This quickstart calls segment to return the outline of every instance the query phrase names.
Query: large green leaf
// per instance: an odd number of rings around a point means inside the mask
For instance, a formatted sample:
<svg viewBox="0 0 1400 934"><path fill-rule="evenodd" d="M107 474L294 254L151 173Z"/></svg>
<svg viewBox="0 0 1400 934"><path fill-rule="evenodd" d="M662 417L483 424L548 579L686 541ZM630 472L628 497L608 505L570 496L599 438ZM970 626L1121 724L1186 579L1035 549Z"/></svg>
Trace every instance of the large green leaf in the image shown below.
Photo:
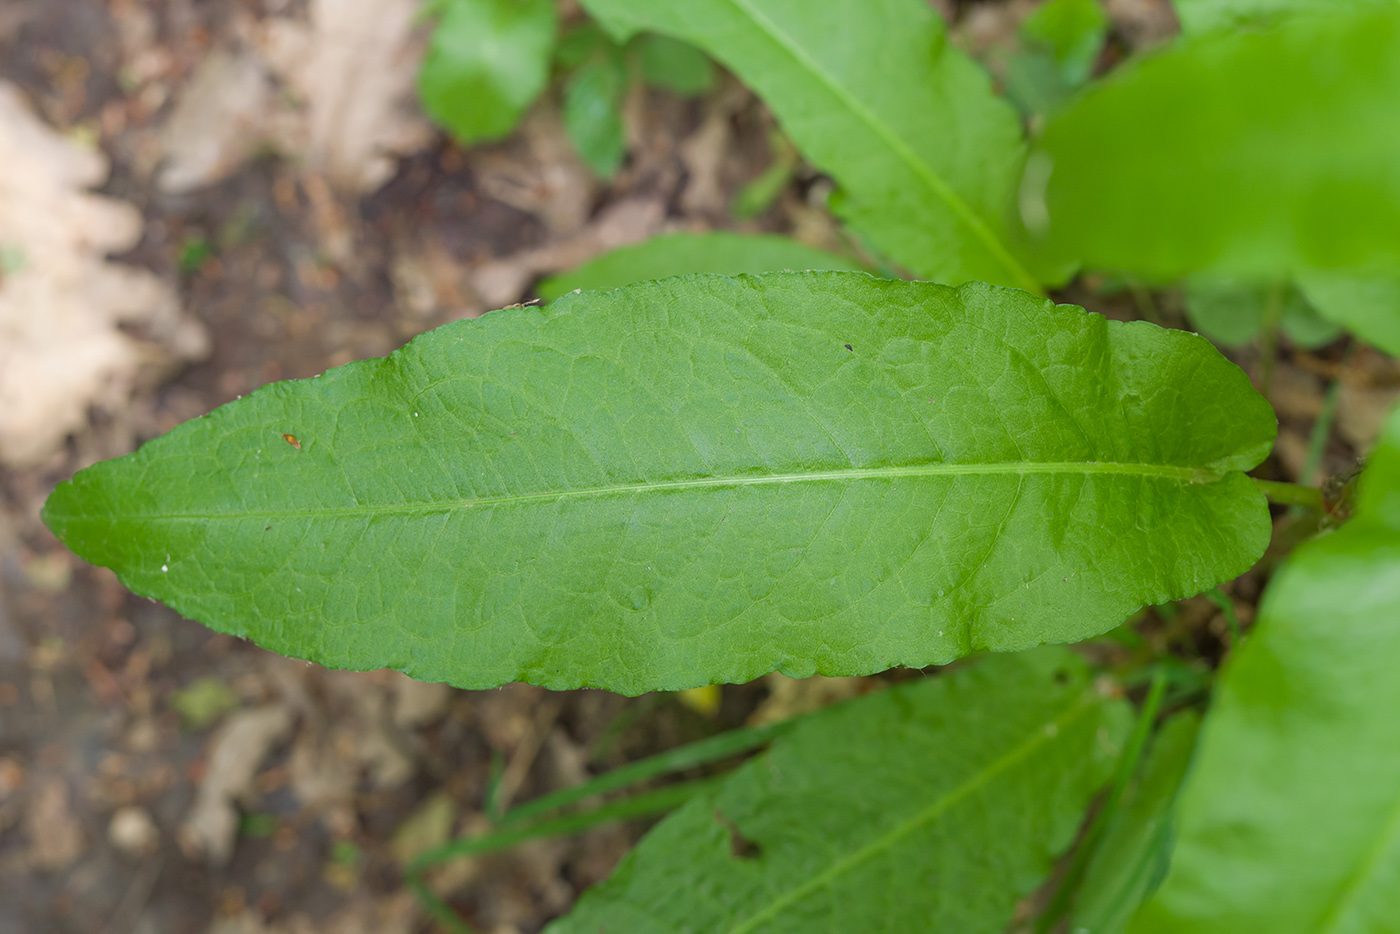
<svg viewBox="0 0 1400 934"><path fill-rule="evenodd" d="M612 289L642 281L703 273L714 273L731 275L789 270L853 270L862 268L856 261L805 245L788 237L715 231L704 233L677 233L655 237L636 245L621 248L605 254L571 271L542 281L537 287L538 294L551 301L575 289L589 290Z"/></svg>
<svg viewBox="0 0 1400 934"><path fill-rule="evenodd" d="M1265 28L1205 34L1123 68L1052 119L1028 168L1022 199L1023 217L1055 252L1096 267L1129 271L1163 281L1205 269L1277 281L1299 272L1400 265L1400 83L1400 4L1374 10L1292 17Z"/></svg>
<svg viewBox="0 0 1400 934"><path fill-rule="evenodd" d="M1036 290L1051 273L1030 268L1008 232L1024 147L1015 110L993 93L987 74L946 40L943 23L925 0L614 0L583 0L583 5L621 38L645 30L675 36L702 48L750 85L774 111L790 138L810 160L834 176L845 191L839 209L846 219L896 262L926 278L951 283L979 280Z"/></svg>
<svg viewBox="0 0 1400 934"><path fill-rule="evenodd" d="M1263 498L1244 474L1269 451L1276 421L1244 375L1198 336L1142 324L1120 324L1016 291L972 283L960 289L831 272L683 278L561 298L547 308L516 308L434 330L386 359L348 365L313 380L272 385L60 486L46 506L45 520L80 556L115 569L128 585L214 627L335 667L396 667L420 678L478 687L519 679L554 687L593 685L629 692L749 679L765 672L848 674L944 662L981 649L1011 650L1105 632L1139 606L1187 596L1245 571L1264 550L1271 529Z"/></svg>
<svg viewBox="0 0 1400 934"><path fill-rule="evenodd" d="M995 934L1006 928L1018 898L1035 888L1048 872L1054 855L1070 843L1088 800L1107 777L1128 726L1126 706L1096 691L1081 661L1063 649L989 659L967 670L901 686L824 712L799 725L711 793L693 801L654 829L606 882L585 895L572 915L547 929L553 934L623 931L635 934L690 931L742 934L825 931L888 932L940 931Z"/></svg>
<svg viewBox="0 0 1400 934"><path fill-rule="evenodd" d="M1225 669L1180 806L1178 844L1167 881L1131 927L1138 934L1267 931L1273 934L1361 934L1395 931L1400 923L1400 648L1400 415L1397 411L1363 478L1357 515L1345 528L1302 547L1268 587L1255 631Z"/></svg>
<svg viewBox="0 0 1400 934"><path fill-rule="evenodd" d="M557 14L554 0L435 0L429 8L439 15L419 77L419 96L427 113L463 143L497 139L506 136L546 85L555 38Z"/></svg>
<svg viewBox="0 0 1400 934"><path fill-rule="evenodd" d="M1184 33L1191 33L1214 29L1233 27L1248 23L1265 21L1296 12L1330 13L1347 6L1379 5L1396 2L1394 0L1172 0Z"/></svg>
<svg viewBox="0 0 1400 934"><path fill-rule="evenodd" d="M1174 838L1174 805L1192 757L1200 725L1200 716L1188 711L1169 719L1154 738L1150 755L1140 778L1127 789L1121 808L1091 860L1076 896L1069 931L1073 934L1117 934L1125 929L1136 910L1157 887L1168 869Z"/></svg>

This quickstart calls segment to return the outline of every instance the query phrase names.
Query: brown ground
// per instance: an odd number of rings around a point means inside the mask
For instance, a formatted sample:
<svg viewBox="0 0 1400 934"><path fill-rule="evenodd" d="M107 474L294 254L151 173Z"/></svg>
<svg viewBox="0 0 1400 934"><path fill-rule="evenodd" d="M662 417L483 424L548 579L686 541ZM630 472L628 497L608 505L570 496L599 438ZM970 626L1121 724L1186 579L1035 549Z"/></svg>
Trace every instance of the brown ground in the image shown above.
<svg viewBox="0 0 1400 934"><path fill-rule="evenodd" d="M501 793L516 801L579 781L588 774L744 722L771 688L764 684L727 687L719 713L710 719L665 695L628 700L599 691L553 694L521 685L478 693L419 686L395 674L328 672L217 634L124 591L111 574L73 560L37 522L37 508L53 484L88 462L125 453L143 440L272 380L310 376L351 359L384 354L415 334L451 319L527 298L537 276L664 227L733 226L725 208L737 187L766 168L771 118L732 81L702 101L645 91L629 101L633 138L628 166L611 186L596 185L569 153L547 101L509 143L467 151L439 139L402 161L383 188L356 199L284 157L257 157L222 182L179 196L160 192L152 181L156 131L197 64L245 21L274 10L295 16L303 4L250 0L7 0L0 7L0 78L21 86L50 125L94 137L114 163L105 193L138 205L148 223L143 241L123 260L169 280L212 337L209 357L172 374L155 365L132 397L95 403L90 426L39 468L0 473L0 933L407 932L431 930L401 886L401 854L481 826L493 769L502 770ZM535 844L460 867L439 884L478 931L536 931L609 870L642 828L628 825ZM1356 353L1343 368L1340 345L1315 355L1283 351L1270 392L1285 422L1276 475L1294 478L1327 382L1341 376L1353 412L1332 443L1326 469L1341 470L1352 460L1395 376L1376 355ZM821 193L822 179L805 171L752 228L794 232L813 243L836 242L835 227L807 201ZM1212 657L1224 624L1212 607L1197 599L1172 623L1149 621L1150 635ZM1122 44L1162 35L1161 3L1111 2ZM1121 318L1145 312L1126 295L1104 300L1081 283L1063 296ZM963 4L970 43L997 30L996 9L1014 4ZM1248 578L1233 591L1247 623L1259 582ZM135 18L156 27L138 48L119 38ZM180 261L200 241L211 253L202 263ZM1152 313L1180 322L1169 294Z"/></svg>

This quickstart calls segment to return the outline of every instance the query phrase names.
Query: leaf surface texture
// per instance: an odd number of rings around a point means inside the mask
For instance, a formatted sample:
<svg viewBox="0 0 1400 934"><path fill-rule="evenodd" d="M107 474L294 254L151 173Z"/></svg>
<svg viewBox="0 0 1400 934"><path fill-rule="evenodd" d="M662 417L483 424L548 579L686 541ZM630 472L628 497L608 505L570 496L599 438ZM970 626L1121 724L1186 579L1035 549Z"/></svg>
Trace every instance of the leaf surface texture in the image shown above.
<svg viewBox="0 0 1400 934"><path fill-rule="evenodd" d="M905 685L817 714L778 740L771 750L738 770L719 789L691 802L652 831L604 884L585 894L572 915L547 929L552 934L624 931L640 934L691 931L743 934L824 931L898 932L938 930L993 934L1005 930L1018 900L1047 874L1055 854L1070 843L1087 802L1106 778L1127 729L1127 707L1098 693L1080 660L1061 649L988 659L970 669Z"/></svg>
<svg viewBox="0 0 1400 934"><path fill-rule="evenodd" d="M1264 550L1271 528L1263 498L1244 474L1268 453L1276 428L1272 412L1241 372L1198 336L1104 319L1015 290L880 280L861 273L824 272L674 279L564 297L547 308L515 308L437 329L386 358L344 366L312 380L274 384L60 486L46 506L45 521L80 556L115 569L133 591L163 600L186 615L289 655L347 668L396 667L418 678L478 688L518 679L553 687L593 685L630 693L750 679L765 672L846 675L1081 638L1110 629L1139 606L1192 595L1246 570Z"/></svg>

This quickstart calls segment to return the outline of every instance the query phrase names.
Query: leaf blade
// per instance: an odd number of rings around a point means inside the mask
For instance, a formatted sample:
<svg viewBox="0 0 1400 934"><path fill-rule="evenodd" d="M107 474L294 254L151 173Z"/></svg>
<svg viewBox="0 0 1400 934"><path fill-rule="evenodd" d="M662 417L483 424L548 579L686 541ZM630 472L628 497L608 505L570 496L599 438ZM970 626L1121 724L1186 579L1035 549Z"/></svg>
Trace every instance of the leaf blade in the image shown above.
<svg viewBox="0 0 1400 934"><path fill-rule="evenodd" d="M1296 13L1309 12L1332 12L1344 6L1362 7L1367 4L1378 5L1395 2L1392 0L1172 0L1184 33L1190 34L1215 29L1233 27Z"/></svg>
<svg viewBox="0 0 1400 934"><path fill-rule="evenodd" d="M1326 318L1349 329L1359 337L1393 356L1400 356L1400 271L1393 271L1387 274L1353 275L1305 273L1299 277L1299 288L1309 301Z"/></svg>
<svg viewBox="0 0 1400 934"><path fill-rule="evenodd" d="M642 281L703 273L732 275L790 270L857 270L862 267L856 261L805 245L788 237L712 231L703 233L677 233L657 236L636 245L617 249L594 259L577 268L542 281L536 291L549 302L573 290L595 290L616 288Z"/></svg>
<svg viewBox="0 0 1400 934"><path fill-rule="evenodd" d="M1324 16L1293 16L1263 28L1202 34L1130 64L1091 89L1049 122L1028 170L1022 201L1023 218L1053 253L1099 268L1127 270L1159 282L1202 271L1276 281L1308 271L1397 267L1400 258L1400 137L1391 118L1400 100L1400 7L1388 6Z"/></svg>
<svg viewBox="0 0 1400 934"><path fill-rule="evenodd" d="M987 76L965 55L946 43L941 20L919 0L883 0L877 5L848 0L815 6L796 0L708 0L684 4L658 4L640 0L587 0L585 7L619 37L645 30L670 35L704 49L758 92L777 115L790 137L809 158L835 176L850 197L838 211L899 263L925 277L954 284L975 279L1039 291L1041 280L1054 274L1036 268L1012 239L1009 212L1024 147L1015 111L993 93Z"/></svg>
<svg viewBox="0 0 1400 934"><path fill-rule="evenodd" d="M444 0L432 9L439 18L419 75L419 97L429 115L464 143L501 139L512 131L524 111L546 87L556 34L557 12L551 0Z"/></svg>
<svg viewBox="0 0 1400 934"><path fill-rule="evenodd" d="M516 309L431 332L385 360L353 364L310 381L273 385L61 486L46 505L45 520L80 555L115 568L128 586L220 629L335 667L396 667L420 678L479 687L519 679L552 686L589 684L629 692L749 679L765 672L848 674L948 660L982 649L1009 650L1106 631L1139 606L1192 594L1244 571L1263 551L1270 530L1263 498L1243 474L1269 451L1274 417L1240 372L1194 335L1110 322L1018 292L973 284L959 289L832 272L676 279L563 298L546 309Z"/></svg>
<svg viewBox="0 0 1400 934"><path fill-rule="evenodd" d="M1400 617L1400 415L1395 413L1365 475L1356 517L1341 530L1303 545L1268 587L1255 632L1223 671L1192 771L1180 800L1178 845L1167 880L1129 928L1135 932L1264 930L1329 934L1390 930L1400 906L1394 881L1400 873L1400 733L1394 715L1400 692L1393 674L1400 652L1395 620Z"/></svg>
<svg viewBox="0 0 1400 934"><path fill-rule="evenodd" d="M1124 808L1089 863L1083 883L1076 894L1070 928L1076 934L1117 934L1125 929L1137 908L1150 896L1165 875L1171 856L1175 801L1192 757L1201 718L1190 710L1168 720L1154 739L1152 751L1142 774L1132 788Z"/></svg>
<svg viewBox="0 0 1400 934"><path fill-rule="evenodd" d="M1069 843L1085 804L1112 768L1114 744L1121 744L1128 720L1125 704L1098 694L1081 662L1059 649L988 659L972 668L889 690L818 714L778 740L768 753L734 773L718 792L683 809L649 834L607 882L586 894L572 915L550 927L551 934L599 930L659 931L683 929L741 932L826 929L999 931L1007 924L1017 898L1048 870L1054 853ZM736 839L757 849L753 859L735 858Z"/></svg>

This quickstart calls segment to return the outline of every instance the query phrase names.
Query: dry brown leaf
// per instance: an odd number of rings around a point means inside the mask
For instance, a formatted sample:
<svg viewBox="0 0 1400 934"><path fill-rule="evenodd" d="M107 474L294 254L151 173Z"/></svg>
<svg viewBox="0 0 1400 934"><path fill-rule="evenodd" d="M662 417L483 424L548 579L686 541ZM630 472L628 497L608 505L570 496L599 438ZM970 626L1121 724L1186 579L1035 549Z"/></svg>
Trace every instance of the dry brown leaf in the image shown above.
<svg viewBox="0 0 1400 934"><path fill-rule="evenodd" d="M410 934L416 929L421 913L412 894L407 891L383 898L363 897L356 899L323 921L315 921L303 913L294 913L284 921L272 923L265 921L256 910L245 908L235 915L216 919L208 929L208 934Z"/></svg>
<svg viewBox="0 0 1400 934"><path fill-rule="evenodd" d="M181 846L191 854L202 854L214 865L223 865L231 857L236 839L239 815L234 803L254 793L253 780L263 759L272 748L289 734L293 721L292 713L285 705L271 704L259 708L239 711L229 716L213 738L205 777L199 788L196 801L179 832Z"/></svg>
<svg viewBox="0 0 1400 934"><path fill-rule="evenodd" d="M731 113L719 98L710 101L706 116L698 130L680 144L679 150L680 158L687 171L687 181L681 197L681 206L687 213L721 217L728 212L728 202L722 178L724 160L733 147L733 135L731 125Z"/></svg>
<svg viewBox="0 0 1400 934"><path fill-rule="evenodd" d="M311 0L306 18L272 17L243 29L256 48L211 53L179 95L177 105L161 131L165 163L158 177L159 187L171 193L188 192L226 178L260 149L276 148L344 192L363 193L379 188L393 173L396 158L424 147L433 132L416 108L413 85L424 48L424 36L416 26L417 0Z"/></svg>
<svg viewBox="0 0 1400 934"><path fill-rule="evenodd" d="M390 846L395 858L400 864L406 864L418 856L444 844L450 839L457 818L458 808L456 801L446 792L438 792L429 797L396 829Z"/></svg>
<svg viewBox="0 0 1400 934"><path fill-rule="evenodd" d="M480 150L472 153L472 168L482 191L494 199L536 216L556 235L572 235L586 224L596 199L598 182L591 170L583 163L566 132L560 115L546 102L541 102L525 115L513 139L503 147Z"/></svg>
<svg viewBox="0 0 1400 934"><path fill-rule="evenodd" d="M452 695L451 688L444 684L419 682L396 672L391 675L390 685L393 696L393 723L401 729L408 730L425 726L444 715Z"/></svg>
<svg viewBox="0 0 1400 934"><path fill-rule="evenodd" d="M25 816L26 829L30 840L30 862L41 870L56 871L66 868L78 857L84 846L83 832L70 803L70 794L66 783L60 778L54 777L40 784Z"/></svg>
<svg viewBox="0 0 1400 934"><path fill-rule="evenodd" d="M820 676L803 679L795 679L773 672L764 679L770 691L769 695L749 719L749 724L756 726L780 722L821 709L835 703L866 693L879 685L870 679L859 677L830 677Z"/></svg>
<svg viewBox="0 0 1400 934"><path fill-rule="evenodd" d="M411 934L417 927L420 912L417 902L411 892L400 892L394 895L379 899L363 899L337 912L323 924L320 930L325 934Z"/></svg>
<svg viewBox="0 0 1400 934"><path fill-rule="evenodd" d="M207 337L199 324L181 314L174 291L149 272L107 262L107 254L132 248L142 235L142 217L133 206L85 192L105 179L109 168L103 155L64 138L37 119L12 85L0 84L0 261L0 464L16 467L37 464L58 447L66 435L85 425L89 406L120 409L144 376L174 361L197 359L207 352ZM153 343L139 342L119 329L131 326L150 336Z"/></svg>
<svg viewBox="0 0 1400 934"><path fill-rule="evenodd" d="M234 54L217 51L201 62L160 133L165 160L156 180L159 189L171 193L185 193L228 177L244 162L270 141L267 122L274 102L273 89L262 61L249 52Z"/></svg>
<svg viewBox="0 0 1400 934"><path fill-rule="evenodd" d="M108 828L108 839L119 849L129 854L140 856L147 855L155 850L159 842L159 832L150 815L145 809L134 806L125 806L117 810L113 815Z"/></svg>
<svg viewBox="0 0 1400 934"><path fill-rule="evenodd" d="M574 236L543 247L531 249L483 264L474 277L474 286L486 307L495 308L517 301L536 277L574 267L603 252L645 240L662 228L666 207L661 201L647 198L636 198L622 201L607 208L595 222Z"/></svg>
<svg viewBox="0 0 1400 934"><path fill-rule="evenodd" d="M281 17L267 23L265 51L270 67L294 94L303 117L291 142L294 151L302 154L309 169L330 179L337 187L363 192L377 188L393 174L395 157L423 147L431 137L431 130L413 106L415 79L424 48L423 36L416 26L419 0L310 0L309 24Z"/></svg>
<svg viewBox="0 0 1400 934"><path fill-rule="evenodd" d="M1318 376L1283 360L1276 362L1269 390L1269 400L1280 418L1315 419L1323 409L1324 388Z"/></svg>
<svg viewBox="0 0 1400 934"><path fill-rule="evenodd" d="M1340 434L1362 455L1368 454L1374 445L1390 413L1400 398L1400 389L1389 387L1363 386L1343 381L1340 390L1337 427Z"/></svg>
<svg viewBox="0 0 1400 934"><path fill-rule="evenodd" d="M1107 11L1116 28L1136 50L1164 42L1179 32L1179 25L1171 0L1106 0Z"/></svg>

